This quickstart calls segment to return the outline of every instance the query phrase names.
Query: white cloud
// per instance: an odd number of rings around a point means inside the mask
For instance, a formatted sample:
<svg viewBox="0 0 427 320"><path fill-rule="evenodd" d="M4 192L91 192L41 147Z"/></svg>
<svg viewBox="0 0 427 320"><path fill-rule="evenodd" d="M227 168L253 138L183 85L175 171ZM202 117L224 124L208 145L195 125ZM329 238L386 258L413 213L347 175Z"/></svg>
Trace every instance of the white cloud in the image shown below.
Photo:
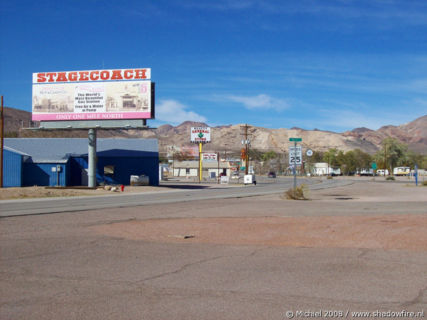
<svg viewBox="0 0 427 320"><path fill-rule="evenodd" d="M206 122L208 120L204 117L192 111L188 111L189 107L184 105L177 101L170 99L165 100L161 100L156 106L156 120L167 122L173 124L179 124L185 121Z"/></svg>
<svg viewBox="0 0 427 320"><path fill-rule="evenodd" d="M290 107L288 102L284 100L275 98L265 94L260 94L256 96L239 96L231 95L227 96L227 100L243 104L245 108L250 110L257 109L273 109L277 111L281 111L286 109Z"/></svg>

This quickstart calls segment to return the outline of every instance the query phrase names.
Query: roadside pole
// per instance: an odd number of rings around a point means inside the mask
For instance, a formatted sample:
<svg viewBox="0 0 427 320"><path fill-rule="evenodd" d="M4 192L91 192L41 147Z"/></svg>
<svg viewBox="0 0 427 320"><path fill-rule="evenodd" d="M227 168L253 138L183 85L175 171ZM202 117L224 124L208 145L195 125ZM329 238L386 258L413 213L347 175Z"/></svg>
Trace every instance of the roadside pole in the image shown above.
<svg viewBox="0 0 427 320"><path fill-rule="evenodd" d="M4 103L3 96L1 96L1 133L0 131L1 139L1 154L0 173L0 188L3 188L3 169L4 155Z"/></svg>
<svg viewBox="0 0 427 320"><path fill-rule="evenodd" d="M297 149L297 142L301 142L302 140L302 138L289 138L290 143L291 142L294 142L293 153L293 158L291 162L289 163L293 165L293 173L294 177L293 188L295 190L297 186L296 169L297 162L298 164L302 164L302 153L298 152ZM291 151L290 153L290 157L291 155ZM298 158L298 162L297 160Z"/></svg>
<svg viewBox="0 0 427 320"><path fill-rule="evenodd" d="M220 154L221 153L217 152L217 163L218 167L217 172L217 182L219 185L220 181L220 172L219 174L220 166Z"/></svg>
<svg viewBox="0 0 427 320"><path fill-rule="evenodd" d="M202 145L203 143L207 143L211 141L210 134L210 128L208 127L191 127L190 132L190 139L191 143L198 143L199 145L199 165L198 163L199 168L198 172L199 180L199 184L202 180L202 175L203 171L202 164L203 157L202 156Z"/></svg>
<svg viewBox="0 0 427 320"><path fill-rule="evenodd" d="M418 166L419 165L415 164L414 171L415 185L418 186Z"/></svg>
<svg viewBox="0 0 427 320"><path fill-rule="evenodd" d="M296 189L297 185L296 168L296 155L294 158L294 164L293 169L294 177L293 181L294 180L293 186L294 190ZM294 143L294 148L296 154L296 148L297 144L295 140Z"/></svg>
<svg viewBox="0 0 427 320"><path fill-rule="evenodd" d="M91 188L96 188L96 158L97 140L96 129L91 128L88 132L88 187Z"/></svg>
<svg viewBox="0 0 427 320"><path fill-rule="evenodd" d="M202 144L203 143L199 142L199 183L201 183L202 179Z"/></svg>

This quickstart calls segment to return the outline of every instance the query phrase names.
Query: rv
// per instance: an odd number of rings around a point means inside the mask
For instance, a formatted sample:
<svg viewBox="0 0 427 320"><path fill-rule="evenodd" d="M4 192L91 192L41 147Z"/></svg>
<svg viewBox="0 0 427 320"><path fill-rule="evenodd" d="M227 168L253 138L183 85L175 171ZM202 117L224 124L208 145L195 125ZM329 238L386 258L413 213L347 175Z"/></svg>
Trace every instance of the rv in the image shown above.
<svg viewBox="0 0 427 320"><path fill-rule="evenodd" d="M386 169L379 169L376 171L376 175L381 176L387 176L389 175L389 171Z"/></svg>
<svg viewBox="0 0 427 320"><path fill-rule="evenodd" d="M410 174L410 168L408 167L397 167L393 169L393 174L396 176L409 176Z"/></svg>

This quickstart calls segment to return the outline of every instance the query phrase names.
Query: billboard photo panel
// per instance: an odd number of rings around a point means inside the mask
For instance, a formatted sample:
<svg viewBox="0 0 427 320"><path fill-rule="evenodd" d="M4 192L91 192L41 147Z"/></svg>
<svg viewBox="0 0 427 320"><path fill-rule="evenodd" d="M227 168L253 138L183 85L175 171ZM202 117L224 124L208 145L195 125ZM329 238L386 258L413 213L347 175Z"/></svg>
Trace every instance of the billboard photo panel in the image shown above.
<svg viewBox="0 0 427 320"><path fill-rule="evenodd" d="M94 81L89 77L94 71L86 71L88 78L84 77L85 81L72 81L63 79L81 79L68 76L71 74L77 74L81 72L67 72L62 78L56 77L41 77L37 74L33 74L33 85L32 106L33 110L32 117L34 121L92 120L135 119L154 119L154 84L146 79L127 80L123 78L118 80L119 70L111 70L109 79L105 75L108 70L98 71L97 75L104 75L105 80L101 81L99 77L92 77ZM121 75L131 74L130 69L123 69ZM114 71L118 71L116 77L111 79ZM63 74L61 73L46 73L50 74ZM151 74L147 71L144 75Z"/></svg>

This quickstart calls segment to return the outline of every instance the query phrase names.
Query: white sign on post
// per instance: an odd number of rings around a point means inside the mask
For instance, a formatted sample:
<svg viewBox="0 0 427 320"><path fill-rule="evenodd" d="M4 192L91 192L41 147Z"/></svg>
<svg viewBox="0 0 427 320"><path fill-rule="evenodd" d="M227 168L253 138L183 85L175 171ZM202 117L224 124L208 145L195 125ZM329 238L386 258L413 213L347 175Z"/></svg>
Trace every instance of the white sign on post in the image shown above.
<svg viewBox="0 0 427 320"><path fill-rule="evenodd" d="M289 164L292 165L301 165L302 163L302 150L301 146L293 147L294 146L290 147L289 148Z"/></svg>
<svg viewBox="0 0 427 320"><path fill-rule="evenodd" d="M202 153L202 157L203 161L217 161L217 153Z"/></svg>
<svg viewBox="0 0 427 320"><path fill-rule="evenodd" d="M203 143L210 142L211 140L210 131L210 127L191 127L191 134L190 139L191 137L191 142L196 143Z"/></svg>

